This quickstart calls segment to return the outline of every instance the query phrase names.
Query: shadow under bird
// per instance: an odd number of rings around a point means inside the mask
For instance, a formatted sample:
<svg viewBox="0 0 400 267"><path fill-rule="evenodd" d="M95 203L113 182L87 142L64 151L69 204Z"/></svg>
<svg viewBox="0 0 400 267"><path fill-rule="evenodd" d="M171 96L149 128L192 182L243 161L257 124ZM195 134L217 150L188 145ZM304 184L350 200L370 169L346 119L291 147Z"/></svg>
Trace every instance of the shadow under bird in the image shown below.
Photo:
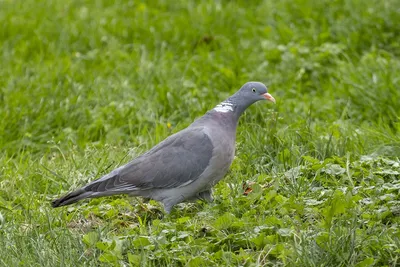
<svg viewBox="0 0 400 267"><path fill-rule="evenodd" d="M163 203L165 211L169 213L176 204L186 201L201 199L212 202L212 187L224 177L233 161L235 149L236 130L239 118L248 107L259 100L267 100L275 103L275 99L267 92L267 88L264 84L257 82L247 82L237 92L196 120L188 127L170 136L148 151L122 166L114 170L102 177L52 202L53 207L65 206L86 198L93 198L121 194L127 194L152 199Z"/></svg>

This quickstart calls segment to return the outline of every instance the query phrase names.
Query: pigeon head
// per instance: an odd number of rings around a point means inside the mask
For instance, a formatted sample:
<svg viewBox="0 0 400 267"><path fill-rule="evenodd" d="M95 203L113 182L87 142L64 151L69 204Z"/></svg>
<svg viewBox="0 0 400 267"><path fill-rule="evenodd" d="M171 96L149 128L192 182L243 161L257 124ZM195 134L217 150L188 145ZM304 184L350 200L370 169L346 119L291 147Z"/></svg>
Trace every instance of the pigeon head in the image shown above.
<svg viewBox="0 0 400 267"><path fill-rule="evenodd" d="M218 105L214 109L215 112L229 113L233 113L235 118L238 119L243 112L251 105L256 102L260 100L266 100L275 103L275 98L267 92L267 87L263 83L257 82L248 82L241 87L236 93Z"/></svg>
<svg viewBox="0 0 400 267"><path fill-rule="evenodd" d="M233 96L237 96L236 101L242 102L247 105L246 108L255 102L256 102L260 100L267 100L272 102L275 103L275 99L267 92L268 90L266 86L262 83L258 82L249 82L245 84L241 87L241 89Z"/></svg>

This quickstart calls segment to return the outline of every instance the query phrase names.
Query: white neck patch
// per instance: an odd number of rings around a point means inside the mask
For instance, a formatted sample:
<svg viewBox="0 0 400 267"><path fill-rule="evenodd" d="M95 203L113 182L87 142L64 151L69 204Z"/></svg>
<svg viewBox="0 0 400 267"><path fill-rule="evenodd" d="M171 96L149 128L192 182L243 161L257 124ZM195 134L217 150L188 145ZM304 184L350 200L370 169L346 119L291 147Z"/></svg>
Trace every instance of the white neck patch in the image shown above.
<svg viewBox="0 0 400 267"><path fill-rule="evenodd" d="M233 104L229 102L221 102L221 103L217 105L214 109L215 111L224 113L228 112L232 112L233 110Z"/></svg>

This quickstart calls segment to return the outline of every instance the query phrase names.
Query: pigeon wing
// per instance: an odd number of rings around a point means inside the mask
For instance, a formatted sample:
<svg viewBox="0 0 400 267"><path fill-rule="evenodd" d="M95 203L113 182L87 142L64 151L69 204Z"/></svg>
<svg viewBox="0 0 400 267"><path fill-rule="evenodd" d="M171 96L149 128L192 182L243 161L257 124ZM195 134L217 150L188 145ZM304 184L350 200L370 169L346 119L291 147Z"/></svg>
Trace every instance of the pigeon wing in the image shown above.
<svg viewBox="0 0 400 267"><path fill-rule="evenodd" d="M209 137L203 130L203 128L189 128L169 137L147 152L121 167L84 187L84 191L101 192L109 191L114 192L128 192L137 190L162 189L179 187L187 185L195 181L204 171L208 166L212 157L213 151L213 145Z"/></svg>

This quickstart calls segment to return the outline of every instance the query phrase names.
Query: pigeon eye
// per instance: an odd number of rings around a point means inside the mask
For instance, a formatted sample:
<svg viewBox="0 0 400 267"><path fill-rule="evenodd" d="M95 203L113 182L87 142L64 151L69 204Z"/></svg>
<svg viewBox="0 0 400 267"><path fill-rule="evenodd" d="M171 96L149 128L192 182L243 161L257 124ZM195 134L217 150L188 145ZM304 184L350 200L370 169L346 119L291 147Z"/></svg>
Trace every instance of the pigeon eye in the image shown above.
<svg viewBox="0 0 400 267"><path fill-rule="evenodd" d="M252 92L255 93L256 91L256 89L254 88L252 88Z"/></svg>

